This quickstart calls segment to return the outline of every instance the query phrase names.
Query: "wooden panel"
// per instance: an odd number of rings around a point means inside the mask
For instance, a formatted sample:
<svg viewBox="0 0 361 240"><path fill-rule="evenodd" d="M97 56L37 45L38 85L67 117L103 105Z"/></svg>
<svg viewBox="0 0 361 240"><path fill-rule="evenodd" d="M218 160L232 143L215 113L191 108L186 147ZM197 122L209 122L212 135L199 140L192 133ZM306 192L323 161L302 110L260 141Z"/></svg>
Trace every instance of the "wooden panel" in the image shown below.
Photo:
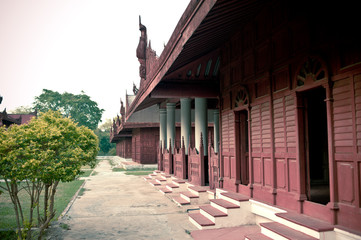
<svg viewBox="0 0 361 240"><path fill-rule="evenodd" d="M266 102L261 104L261 126L262 132L261 136L262 140L262 146L263 152L270 152L271 150L271 124L270 117L271 119L270 112L270 103L268 102Z"/></svg>
<svg viewBox="0 0 361 240"><path fill-rule="evenodd" d="M358 190L358 195L360 200L361 198L361 188L360 190L361 186L361 162L358 162L358 172L357 170L358 174L358 181L359 179L358 187L359 185ZM361 208L361 202L359 199L359 206L357 207Z"/></svg>
<svg viewBox="0 0 361 240"><path fill-rule="evenodd" d="M352 151L353 141L353 125L352 106L352 102L350 96L352 96L351 87L352 87L350 79L346 78L335 82L333 89L334 104L333 105L334 130L334 144L336 153L341 151L343 152L348 151Z"/></svg>
<svg viewBox="0 0 361 240"><path fill-rule="evenodd" d="M356 127L356 144L358 148L358 152L360 152L361 142L361 74L358 74L354 76L354 85L355 97L355 101ZM359 175L360 180L361 179L361 175Z"/></svg>
<svg viewBox="0 0 361 240"><path fill-rule="evenodd" d="M308 36L309 38L309 28L304 22L300 22L296 24L295 24L291 27L292 43L292 50L295 51L302 51L307 45L309 41Z"/></svg>
<svg viewBox="0 0 361 240"><path fill-rule="evenodd" d="M338 162L337 165L338 180L339 198L341 202L351 204L353 203L355 197L354 192L354 168L352 164L353 163L346 163Z"/></svg>
<svg viewBox="0 0 361 240"><path fill-rule="evenodd" d="M264 78L260 80L255 84L256 94L256 98L262 97L268 95L270 90L270 85L268 79L269 78Z"/></svg>
<svg viewBox="0 0 361 240"><path fill-rule="evenodd" d="M273 57L272 61L278 62L279 61L285 60L286 56L287 58L289 54L289 38L287 30L283 30L273 35Z"/></svg>
<svg viewBox="0 0 361 240"><path fill-rule="evenodd" d="M286 175L285 160L283 159L276 159L277 177L277 187L280 188L285 188L286 186Z"/></svg>
<svg viewBox="0 0 361 240"><path fill-rule="evenodd" d="M221 125L222 131L222 148L223 148L225 152L230 152L232 155L235 147L235 139L234 141L235 136L234 121L234 116L233 112L229 112L227 113L223 113L222 116L222 127Z"/></svg>
<svg viewBox="0 0 361 240"><path fill-rule="evenodd" d="M230 163L231 173L230 178L234 178L235 180L236 176L236 158L234 157L230 157Z"/></svg>
<svg viewBox="0 0 361 240"><path fill-rule="evenodd" d="M240 68L238 63L238 61L236 65L231 67L230 76L231 82L232 84L240 81L241 79L241 75Z"/></svg>
<svg viewBox="0 0 361 240"><path fill-rule="evenodd" d="M250 55L244 56L243 61L243 67L244 77L248 77L254 74L255 69L254 66L254 55L252 54L248 54Z"/></svg>
<svg viewBox="0 0 361 240"><path fill-rule="evenodd" d="M230 46L230 57L232 60L239 57L240 55L241 40L239 36L240 35L237 35L231 39Z"/></svg>
<svg viewBox="0 0 361 240"><path fill-rule="evenodd" d="M261 183L261 169L262 165L261 162L261 158L253 158L253 168L254 182L257 183Z"/></svg>
<svg viewBox="0 0 361 240"><path fill-rule="evenodd" d="M289 79L288 68L283 69L283 70L273 74L273 82L272 80L273 86L273 91L277 91L288 88L289 84Z"/></svg>
<svg viewBox="0 0 361 240"><path fill-rule="evenodd" d="M261 132L260 125L261 127L260 119L261 121L260 114L260 106L258 105L251 108L251 135L252 151L255 152L260 152L261 150Z"/></svg>
<svg viewBox="0 0 361 240"><path fill-rule="evenodd" d="M263 39L268 36L269 33L271 28L271 23L270 19L271 19L269 8L268 10L267 8L258 14L255 20L255 27L254 25L255 33L255 37L258 41Z"/></svg>
<svg viewBox="0 0 361 240"><path fill-rule="evenodd" d="M256 71L258 72L266 70L266 69L269 64L269 58L270 60L269 53L269 49L268 44L264 44L256 49Z"/></svg>
<svg viewBox="0 0 361 240"><path fill-rule="evenodd" d="M295 134L296 136L295 118L294 96L285 96L285 114L286 120L285 118L286 126L286 141L288 152L295 152L296 148L296 139Z"/></svg>
<svg viewBox="0 0 361 240"><path fill-rule="evenodd" d="M297 192L298 190L298 182L297 163L296 159L288 159L288 181L289 191L293 192Z"/></svg>
<svg viewBox="0 0 361 240"><path fill-rule="evenodd" d="M222 132L222 137L221 142L223 151L227 151L228 153L229 139L229 131L228 118L228 114L222 114L221 128Z"/></svg>
<svg viewBox="0 0 361 240"><path fill-rule="evenodd" d="M273 104L273 115L274 119L273 120L274 124L273 129L274 127L274 135L275 151L279 153L279 149L283 149L284 151L285 145L285 124L284 103L284 99L283 97L278 99L274 99Z"/></svg>
<svg viewBox="0 0 361 240"><path fill-rule="evenodd" d="M243 42L243 47L244 51L251 49L253 45L254 41L254 31L253 33L254 25L253 27L252 23L247 23L249 24L246 24L243 30L243 38L242 36Z"/></svg>
<svg viewBox="0 0 361 240"><path fill-rule="evenodd" d="M230 160L228 159L231 159L227 156L225 156L223 157L224 171L224 177L230 177Z"/></svg>
<svg viewBox="0 0 361 240"><path fill-rule="evenodd" d="M264 184L267 186L272 186L272 177L273 179L272 170L272 162L270 158L266 158L262 159L264 160Z"/></svg>

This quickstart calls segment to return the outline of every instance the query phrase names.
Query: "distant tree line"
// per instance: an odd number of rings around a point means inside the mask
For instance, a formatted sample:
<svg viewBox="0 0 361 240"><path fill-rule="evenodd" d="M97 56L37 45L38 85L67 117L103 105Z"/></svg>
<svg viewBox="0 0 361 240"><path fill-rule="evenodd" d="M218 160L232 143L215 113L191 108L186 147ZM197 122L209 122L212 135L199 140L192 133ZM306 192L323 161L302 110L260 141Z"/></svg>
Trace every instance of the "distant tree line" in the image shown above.
<svg viewBox="0 0 361 240"><path fill-rule="evenodd" d="M95 101L91 100L90 96L86 95L84 91L79 94L75 94L66 92L62 93L46 89L43 89L42 93L38 96L36 96L32 106L21 106L12 111L13 114L27 114L36 110L39 112L46 112L50 110L59 111L64 117L68 117L72 119L81 126L84 126L94 131L99 139L99 149L100 147L99 155L115 155L115 144L109 142L109 133L112 122L110 119L101 125L99 127L104 109L100 109Z"/></svg>

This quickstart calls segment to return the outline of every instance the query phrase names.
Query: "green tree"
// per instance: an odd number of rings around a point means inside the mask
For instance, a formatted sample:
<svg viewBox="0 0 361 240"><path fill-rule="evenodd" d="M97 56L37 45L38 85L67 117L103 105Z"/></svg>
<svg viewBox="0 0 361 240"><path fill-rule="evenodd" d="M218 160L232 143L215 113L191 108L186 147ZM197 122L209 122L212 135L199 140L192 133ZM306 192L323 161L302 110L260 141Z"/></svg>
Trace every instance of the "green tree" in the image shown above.
<svg viewBox="0 0 361 240"><path fill-rule="evenodd" d="M16 108L9 113L13 114L28 114L33 112L34 111L32 107L28 106L21 106Z"/></svg>
<svg viewBox="0 0 361 240"><path fill-rule="evenodd" d="M33 118L28 124L20 125L13 125L8 128L0 127L0 174L4 180L6 185L2 189L8 192L14 207L18 229L18 239L31 239L31 228L37 226L40 231L40 238L54 216L56 209L54 209L54 198L59 181L65 182L72 181L79 175L81 166L89 164L94 167L96 160L96 156L98 152L98 139L94 133L86 127L80 126L71 119L63 117L60 112L48 111L47 113L43 113L37 118ZM18 197L18 193L22 190L26 191L30 198L29 218L25 220L21 203ZM41 196L43 196L42 202L43 214L41 214L40 207ZM34 218L38 218L35 224Z"/></svg>
<svg viewBox="0 0 361 240"><path fill-rule="evenodd" d="M49 110L59 111L66 117L71 117L76 122L83 126L85 126L90 129L95 130L101 120L102 114L104 110L99 108L96 102L92 101L89 96L82 91L81 94L76 95L71 93L65 92L61 94L55 91L43 89L43 93L36 97L32 107L40 112L45 112Z"/></svg>
<svg viewBox="0 0 361 240"><path fill-rule="evenodd" d="M99 155L115 155L115 149L116 147L114 143L110 143L109 132L110 134L110 128L112 127L112 123L113 124L111 119L106 119L103 124L99 125L99 127L94 131L97 136L98 136L99 140L99 149L100 147Z"/></svg>

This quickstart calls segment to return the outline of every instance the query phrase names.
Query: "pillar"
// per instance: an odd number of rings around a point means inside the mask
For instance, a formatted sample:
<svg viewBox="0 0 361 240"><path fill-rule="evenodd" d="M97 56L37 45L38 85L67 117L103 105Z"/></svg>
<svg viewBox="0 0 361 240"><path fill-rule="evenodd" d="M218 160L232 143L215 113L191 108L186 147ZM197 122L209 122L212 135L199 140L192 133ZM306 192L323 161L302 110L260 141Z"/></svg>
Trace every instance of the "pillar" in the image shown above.
<svg viewBox="0 0 361 240"><path fill-rule="evenodd" d="M214 121L214 152L217 153L218 153L219 149L219 111L220 110L216 109L213 114L214 116L213 115Z"/></svg>
<svg viewBox="0 0 361 240"><path fill-rule="evenodd" d="M187 155L188 155L188 151L189 143L191 135L191 99L189 98L182 98L181 100L180 98L181 106L181 139L184 139L185 153Z"/></svg>
<svg viewBox="0 0 361 240"><path fill-rule="evenodd" d="M167 109L167 142L168 144L170 139L171 141L171 147L172 149L169 149L169 147L167 144L167 149L171 152L174 147L175 141L175 108L176 104L174 103L167 103L166 107Z"/></svg>
<svg viewBox="0 0 361 240"><path fill-rule="evenodd" d="M161 144L162 149L165 149L167 146L167 113L166 109L160 109L160 141L162 145Z"/></svg>
<svg viewBox="0 0 361 240"><path fill-rule="evenodd" d="M207 99L205 98L195 98L195 148L199 151L201 133L202 133L203 139L204 155L207 156L208 154L207 148L208 146L208 126L207 105Z"/></svg>

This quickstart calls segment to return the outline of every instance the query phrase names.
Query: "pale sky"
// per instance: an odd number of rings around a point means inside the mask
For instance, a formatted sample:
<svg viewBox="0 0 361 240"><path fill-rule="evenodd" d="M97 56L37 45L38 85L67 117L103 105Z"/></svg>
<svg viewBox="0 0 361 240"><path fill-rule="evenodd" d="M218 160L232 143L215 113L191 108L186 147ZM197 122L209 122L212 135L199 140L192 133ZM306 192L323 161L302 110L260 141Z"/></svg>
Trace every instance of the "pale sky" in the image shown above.
<svg viewBox="0 0 361 240"><path fill-rule="evenodd" d="M132 94L133 81L139 87L139 63L136 57L136 48L139 42L140 32L138 28L140 14L143 23L147 28L148 38L159 56L190 0L134 0L130 1L114 0L0 0L0 93L4 98L0 108L0 112L6 108L8 113L20 106L31 106L35 96L39 96L44 88L62 93L67 92L78 94L83 90L92 100L97 102L99 107L105 109L102 119L112 118L119 114L120 104L120 98L125 99L125 91Z"/></svg>

